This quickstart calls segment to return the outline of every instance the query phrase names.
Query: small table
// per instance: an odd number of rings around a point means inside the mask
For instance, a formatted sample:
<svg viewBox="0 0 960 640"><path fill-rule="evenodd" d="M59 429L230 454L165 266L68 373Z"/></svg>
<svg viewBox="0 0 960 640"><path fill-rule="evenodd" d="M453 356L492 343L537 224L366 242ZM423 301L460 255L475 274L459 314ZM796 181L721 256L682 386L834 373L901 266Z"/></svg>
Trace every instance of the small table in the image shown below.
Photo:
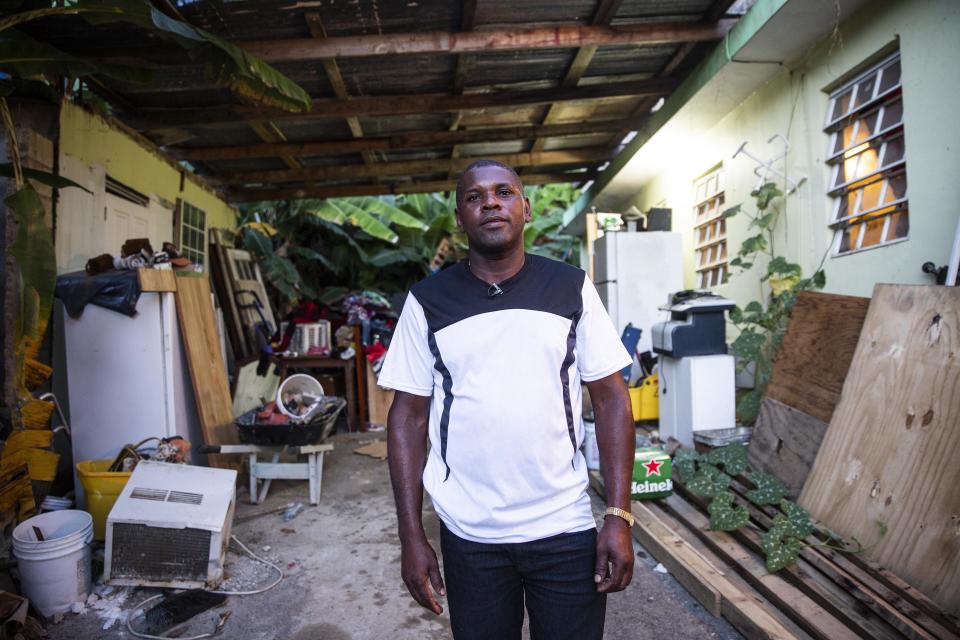
<svg viewBox="0 0 960 640"><path fill-rule="evenodd" d="M357 409L356 365L353 358L346 360L321 356L313 356L307 355L291 357L281 356L276 356L279 366L279 376L281 380L285 379L289 369L341 369L344 373L347 407L348 431L360 431L360 426L357 420Z"/></svg>
<svg viewBox="0 0 960 640"><path fill-rule="evenodd" d="M235 445L219 445L219 454L249 454L250 502L254 504L264 503L273 479L305 479L309 481L309 501L311 505L318 505L321 493L323 460L324 454L334 449L334 445L330 443L312 445L296 446L278 445L274 446L241 444ZM285 452L308 456L306 462L279 462L280 455ZM258 457L261 454L272 454L272 462L261 462ZM261 479L263 484L259 486Z"/></svg>

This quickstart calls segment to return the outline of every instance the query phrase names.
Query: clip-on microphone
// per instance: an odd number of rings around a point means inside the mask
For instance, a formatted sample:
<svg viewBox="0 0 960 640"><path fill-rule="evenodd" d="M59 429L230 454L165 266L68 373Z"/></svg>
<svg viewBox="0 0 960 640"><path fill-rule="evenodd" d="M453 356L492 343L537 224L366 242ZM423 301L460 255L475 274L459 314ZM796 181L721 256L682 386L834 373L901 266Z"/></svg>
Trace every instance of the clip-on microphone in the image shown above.
<svg viewBox="0 0 960 640"><path fill-rule="evenodd" d="M503 294L504 292L496 283L492 283L488 289L487 293L489 298L492 298Z"/></svg>

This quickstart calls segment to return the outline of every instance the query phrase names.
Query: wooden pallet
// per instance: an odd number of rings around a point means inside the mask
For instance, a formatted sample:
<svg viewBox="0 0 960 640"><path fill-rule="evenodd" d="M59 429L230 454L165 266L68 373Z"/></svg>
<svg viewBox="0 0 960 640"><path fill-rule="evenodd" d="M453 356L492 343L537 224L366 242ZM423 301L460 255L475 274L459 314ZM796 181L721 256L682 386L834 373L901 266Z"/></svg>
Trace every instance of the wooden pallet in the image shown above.
<svg viewBox="0 0 960 640"><path fill-rule="evenodd" d="M873 638L880 640L960 640L958 621L900 579L853 554L844 553L822 546L805 547L797 564L773 575L766 570L759 537L768 529L778 511L772 507L761 508L750 505L751 522L738 532L711 531L705 510L707 501L690 494L680 482L675 481L676 494L664 500L634 501L632 511L637 521L633 534L649 553L664 565L693 596L715 615L718 611L747 638L791 637L830 640ZM602 479L595 473L591 475L591 485L603 496ZM827 535L819 532L808 539L810 545L822 545ZM731 489L742 497L748 488L735 481Z"/></svg>

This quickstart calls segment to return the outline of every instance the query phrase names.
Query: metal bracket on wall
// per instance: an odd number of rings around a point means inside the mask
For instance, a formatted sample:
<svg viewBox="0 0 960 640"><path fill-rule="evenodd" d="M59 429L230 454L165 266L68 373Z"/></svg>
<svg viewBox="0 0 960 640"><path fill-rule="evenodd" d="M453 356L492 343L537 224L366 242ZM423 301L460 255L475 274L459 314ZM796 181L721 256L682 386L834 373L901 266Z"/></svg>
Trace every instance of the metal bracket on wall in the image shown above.
<svg viewBox="0 0 960 640"><path fill-rule="evenodd" d="M774 165L787 157L790 147L789 139L778 133L770 137L766 143L770 144L779 139L783 144L783 150L780 154L765 161L745 149L749 141L744 141L733 155L734 160L741 153L757 163L753 173L759 177L755 188L759 189L768 179L771 173L783 179L788 185L787 194L791 194L806 181L806 176L802 177L798 180L794 180L778 169Z"/></svg>

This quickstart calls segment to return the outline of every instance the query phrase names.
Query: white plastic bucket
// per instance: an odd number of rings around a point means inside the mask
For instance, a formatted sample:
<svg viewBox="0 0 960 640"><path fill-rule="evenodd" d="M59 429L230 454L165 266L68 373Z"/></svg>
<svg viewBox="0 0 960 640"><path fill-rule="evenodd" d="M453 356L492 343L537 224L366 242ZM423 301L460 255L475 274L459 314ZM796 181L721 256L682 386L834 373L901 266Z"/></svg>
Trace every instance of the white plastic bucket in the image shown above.
<svg viewBox="0 0 960 640"><path fill-rule="evenodd" d="M593 470L599 470L600 466L600 458L599 449L596 437L594 422L584 420L584 433L583 450L586 461L587 468Z"/></svg>
<svg viewBox="0 0 960 640"><path fill-rule="evenodd" d="M74 500L71 498L47 496L41 504L41 511L44 512L56 511L73 509L74 505Z"/></svg>
<svg viewBox="0 0 960 640"><path fill-rule="evenodd" d="M85 601L91 591L91 542L93 538L93 518L88 512L77 510L61 510L35 516L18 525L13 532L13 551L17 558L23 594L44 617L68 611L73 603ZM38 540L33 527L38 527L42 533L44 540Z"/></svg>
<svg viewBox="0 0 960 640"><path fill-rule="evenodd" d="M302 417L288 411L284 405L283 400L284 396L288 394L308 394L319 397L323 395L323 388L319 381L307 374L294 374L282 381L277 390L276 399L277 408L284 414L292 418L298 418Z"/></svg>

